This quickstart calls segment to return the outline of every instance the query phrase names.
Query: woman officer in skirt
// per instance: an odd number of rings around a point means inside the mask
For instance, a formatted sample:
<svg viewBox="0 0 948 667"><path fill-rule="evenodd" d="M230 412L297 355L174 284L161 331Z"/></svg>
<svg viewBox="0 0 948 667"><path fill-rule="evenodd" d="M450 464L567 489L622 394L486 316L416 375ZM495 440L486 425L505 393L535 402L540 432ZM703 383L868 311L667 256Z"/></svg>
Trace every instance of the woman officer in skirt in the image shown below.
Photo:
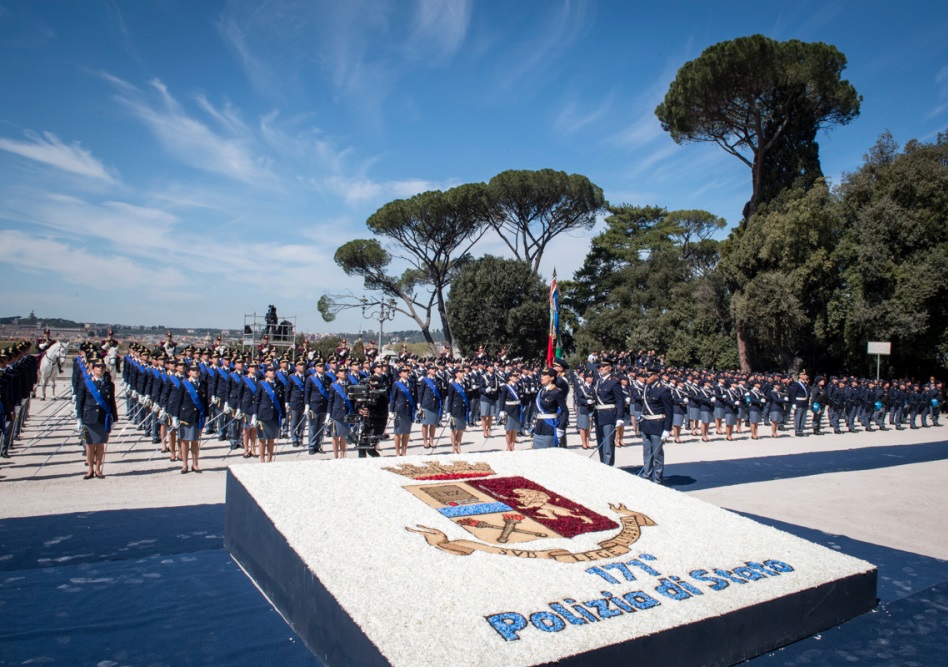
<svg viewBox="0 0 948 667"><path fill-rule="evenodd" d="M506 384L501 387L497 402L500 419L504 424L507 451L515 451L517 436L522 427L521 420L522 406L516 385L520 378L519 370L512 369L508 375Z"/></svg>
<svg viewBox="0 0 948 667"><path fill-rule="evenodd" d="M282 407L285 402L283 384L276 381L274 364L267 364L265 372L265 379L259 384L255 399L253 415L251 423L257 427L260 443L260 462L273 462L274 456L274 440L280 436L281 423L284 417Z"/></svg>
<svg viewBox="0 0 948 667"><path fill-rule="evenodd" d="M189 367L186 378L173 390L170 398L168 411L172 418L172 426L177 429L177 438L181 445L182 475L189 472L189 456L192 460L191 471L201 473L202 469L198 466L200 438L207 412L208 403L207 385L200 380L201 367L195 362Z"/></svg>
<svg viewBox="0 0 948 667"><path fill-rule="evenodd" d="M86 451L87 472L83 479L104 478L103 467L105 451L112 425L118 420L118 413L115 400L114 384L105 376L105 362L97 358L92 364L91 376L76 385L76 405L78 414L81 421Z"/></svg>
<svg viewBox="0 0 948 667"><path fill-rule="evenodd" d="M394 434L395 456L403 456L407 454L408 443L417 408L417 400L415 394L415 385L409 381L410 369L406 366L401 366L398 370L398 380L394 382L391 391L389 410L394 416Z"/></svg>

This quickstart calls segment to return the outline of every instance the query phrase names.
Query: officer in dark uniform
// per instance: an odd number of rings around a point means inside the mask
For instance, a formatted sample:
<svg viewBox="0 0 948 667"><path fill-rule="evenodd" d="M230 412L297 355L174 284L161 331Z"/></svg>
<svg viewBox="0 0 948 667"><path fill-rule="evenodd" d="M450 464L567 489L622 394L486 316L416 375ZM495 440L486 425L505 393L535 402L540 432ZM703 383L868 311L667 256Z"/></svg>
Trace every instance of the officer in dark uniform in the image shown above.
<svg viewBox="0 0 948 667"><path fill-rule="evenodd" d="M404 365L398 368L398 379L393 383L390 394L389 410L394 416L394 434L395 456L406 456L412 425L415 419L417 409L417 383L410 380L410 368Z"/></svg>
<svg viewBox="0 0 948 667"><path fill-rule="evenodd" d="M596 407L596 434L600 461L607 465L613 466L615 462L615 430L617 425L623 425L625 417L624 397L622 393L620 381L612 375L614 361L609 357L602 357L599 366L599 378L595 385Z"/></svg>
<svg viewBox="0 0 948 667"><path fill-rule="evenodd" d="M551 366L542 370L540 376L541 385L535 401L536 409L536 422L533 433L533 449L558 447L560 437L564 436L566 427L568 423L568 406L564 392L558 387L556 381L558 374Z"/></svg>
<svg viewBox="0 0 948 667"><path fill-rule="evenodd" d="M305 374L306 362L302 357L295 362L295 372L287 377L285 385L288 429L293 447L302 447L304 418L306 407L306 386L307 378Z"/></svg>
<svg viewBox="0 0 948 667"><path fill-rule="evenodd" d="M790 400L790 404L794 406L794 429L796 437L802 437L807 435L804 431L810 396L810 388L808 384L808 376L805 370L799 374L798 380L792 383L788 389L788 395Z"/></svg>
<svg viewBox="0 0 948 667"><path fill-rule="evenodd" d="M570 368L568 362L564 359L559 357L555 357L551 365L553 369L558 373L555 379L555 385L567 399L568 405L571 386L570 382L566 375ZM562 436L558 438L558 447L563 448L567 448L566 430L569 425L569 414L567 410L567 417L566 426L564 427Z"/></svg>
<svg viewBox="0 0 948 667"><path fill-rule="evenodd" d="M659 368L653 366L649 372L643 393L643 410L641 418L641 434L643 442L643 467L638 476L658 484L663 483L664 457L663 446L670 434L673 422L673 400L670 391L659 382Z"/></svg>
<svg viewBox="0 0 948 667"><path fill-rule="evenodd" d="M471 401L463 387L464 376L468 369L460 367L454 370L455 380L448 385L445 401L445 411L450 420L450 433L452 452L456 454L461 454L461 443L470 415L470 407Z"/></svg>
<svg viewBox="0 0 948 667"><path fill-rule="evenodd" d="M167 409L171 419L171 425L177 432L177 439L181 446L182 474L192 471L198 473L203 472L199 466L199 448L202 431L205 424L209 402L207 385L201 379L201 367L195 363L188 368L187 377L174 385ZM191 459L191 466L189 470L189 459Z"/></svg>
<svg viewBox="0 0 948 667"><path fill-rule="evenodd" d="M105 377L105 362L98 358L92 362L91 377L83 380L76 395L76 409L81 421L86 449L86 462L89 469L83 478L89 479L93 477L104 478L103 468L105 451L112 425L118 421L118 412L115 400L114 384Z"/></svg>
<svg viewBox="0 0 948 667"><path fill-rule="evenodd" d="M271 363L266 369L264 379L258 383L257 390L254 396L254 402L251 423L257 429L260 442L260 463L274 462L274 441L280 435L282 422L285 418L284 410L285 400L284 387L276 378L276 368Z"/></svg>

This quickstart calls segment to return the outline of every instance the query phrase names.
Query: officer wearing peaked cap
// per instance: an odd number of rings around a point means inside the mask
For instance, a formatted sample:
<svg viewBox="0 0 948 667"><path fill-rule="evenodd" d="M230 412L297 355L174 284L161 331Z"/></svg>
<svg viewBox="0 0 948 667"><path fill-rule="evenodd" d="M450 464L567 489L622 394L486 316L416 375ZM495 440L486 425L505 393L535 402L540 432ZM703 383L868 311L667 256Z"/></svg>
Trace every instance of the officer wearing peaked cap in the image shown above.
<svg viewBox="0 0 948 667"><path fill-rule="evenodd" d="M599 378L595 386L596 410L596 435L600 461L607 465L613 466L615 462L615 430L617 425L624 425L625 414L625 404L620 382L613 374L613 360L609 357L604 357L600 359L599 370Z"/></svg>

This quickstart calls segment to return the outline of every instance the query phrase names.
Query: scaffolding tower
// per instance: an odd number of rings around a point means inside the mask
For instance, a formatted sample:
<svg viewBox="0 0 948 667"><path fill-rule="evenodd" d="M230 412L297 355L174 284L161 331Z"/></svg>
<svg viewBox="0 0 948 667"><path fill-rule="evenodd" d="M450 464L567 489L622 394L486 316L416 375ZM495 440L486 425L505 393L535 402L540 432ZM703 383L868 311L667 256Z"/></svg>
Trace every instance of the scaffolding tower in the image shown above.
<svg viewBox="0 0 948 667"><path fill-rule="evenodd" d="M259 315L255 312L250 314L245 314L241 340L242 351L246 353L251 352L255 355L263 340L264 336L268 337L269 342L279 353L289 352L291 359L295 362L297 352L295 343L297 316L280 316L278 323L268 322L266 315Z"/></svg>

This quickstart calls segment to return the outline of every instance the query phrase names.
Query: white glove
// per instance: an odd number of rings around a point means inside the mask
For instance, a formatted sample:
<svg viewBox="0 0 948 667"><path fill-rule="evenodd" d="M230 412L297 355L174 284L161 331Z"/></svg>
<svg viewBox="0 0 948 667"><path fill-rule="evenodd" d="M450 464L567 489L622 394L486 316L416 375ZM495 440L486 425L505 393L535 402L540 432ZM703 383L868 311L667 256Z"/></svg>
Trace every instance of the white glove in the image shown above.
<svg viewBox="0 0 948 667"><path fill-rule="evenodd" d="M683 399L683 404L688 406L689 400L687 397Z"/></svg>
<svg viewBox="0 0 948 667"><path fill-rule="evenodd" d="M565 430L563 429L556 429L556 431L555 431L557 439L562 438L565 436Z"/></svg>
<svg viewBox="0 0 948 667"><path fill-rule="evenodd" d="M230 414L232 413L232 409L229 403L225 403L224 406L224 413L226 414Z"/></svg>
<svg viewBox="0 0 948 667"><path fill-rule="evenodd" d="M147 407L150 405L151 401L150 397L146 396L141 396L141 401L143 406Z"/></svg>
<svg viewBox="0 0 948 667"><path fill-rule="evenodd" d="M132 395L137 401L140 397L140 395L138 391L133 389L131 392Z"/></svg>
<svg viewBox="0 0 948 667"><path fill-rule="evenodd" d="M178 429L180 426L180 422L179 418L173 416L172 421L172 425L174 429Z"/></svg>
<svg viewBox="0 0 948 667"><path fill-rule="evenodd" d="M233 417L237 420L241 420L243 414L241 409L238 408L235 413Z"/></svg>
<svg viewBox="0 0 948 667"><path fill-rule="evenodd" d="M215 395L214 394L211 398L211 403L213 404L217 404L218 400L219 400L217 396Z"/></svg>
<svg viewBox="0 0 948 667"><path fill-rule="evenodd" d="M624 420L618 420L615 422L615 426L616 428L624 426Z"/></svg>
<svg viewBox="0 0 948 667"><path fill-rule="evenodd" d="M80 434L82 433L83 425L81 419L77 418L77 430Z"/></svg>
<svg viewBox="0 0 948 667"><path fill-rule="evenodd" d="M332 421L331 416L327 413L325 420L325 424L328 425Z"/></svg>
<svg viewBox="0 0 948 667"><path fill-rule="evenodd" d="M153 413L160 413L162 410L161 406L156 403L154 404L153 404L151 409Z"/></svg>
<svg viewBox="0 0 948 667"><path fill-rule="evenodd" d="M711 400L711 403L715 403L717 399L715 399L717 398L712 396L710 400Z"/></svg>
<svg viewBox="0 0 948 667"><path fill-rule="evenodd" d="M167 414L165 410L163 409L162 408L159 412L159 418L160 420L164 420L166 418Z"/></svg>
<svg viewBox="0 0 948 667"><path fill-rule="evenodd" d="M667 431L663 431L662 434L661 438L662 442L666 441L669 437L671 432Z"/></svg>
<svg viewBox="0 0 948 667"><path fill-rule="evenodd" d="M625 401L625 405L630 405L631 400L630 398L626 398Z"/></svg>
<svg viewBox="0 0 948 667"><path fill-rule="evenodd" d="M506 418L507 414L505 411L501 411L500 413L499 411L498 417L501 419Z"/></svg>
<svg viewBox="0 0 948 667"><path fill-rule="evenodd" d="M256 427L257 425L257 417L255 414L251 419L251 427Z"/></svg>

